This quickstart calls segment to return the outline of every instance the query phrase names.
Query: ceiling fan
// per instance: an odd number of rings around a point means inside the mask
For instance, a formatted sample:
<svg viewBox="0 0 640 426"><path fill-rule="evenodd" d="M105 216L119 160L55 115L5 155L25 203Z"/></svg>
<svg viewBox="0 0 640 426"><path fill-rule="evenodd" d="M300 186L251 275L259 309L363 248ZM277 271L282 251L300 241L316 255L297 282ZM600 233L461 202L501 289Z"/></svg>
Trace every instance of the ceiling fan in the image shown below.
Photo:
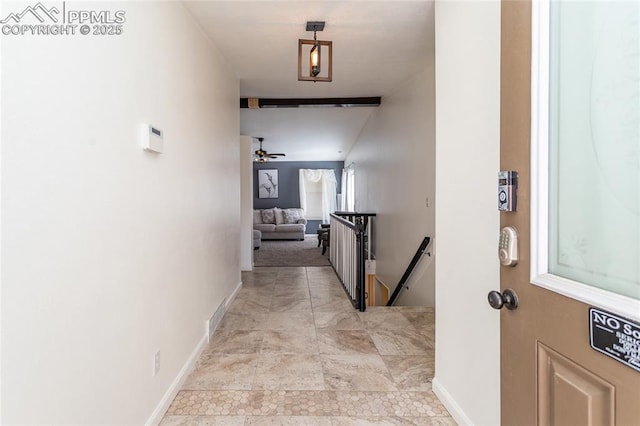
<svg viewBox="0 0 640 426"><path fill-rule="evenodd" d="M255 151L255 162L266 162L270 159L281 157L283 157L286 155L283 153L269 153L263 149L263 145L264 137L259 137L255 139L257 139L260 145L259 149Z"/></svg>

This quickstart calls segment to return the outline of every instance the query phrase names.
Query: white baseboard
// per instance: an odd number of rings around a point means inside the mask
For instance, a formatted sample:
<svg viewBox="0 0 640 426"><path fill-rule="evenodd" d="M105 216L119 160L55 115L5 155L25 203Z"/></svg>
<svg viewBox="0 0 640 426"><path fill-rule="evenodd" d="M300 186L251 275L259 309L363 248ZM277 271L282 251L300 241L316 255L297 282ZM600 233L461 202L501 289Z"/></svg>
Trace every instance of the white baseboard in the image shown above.
<svg viewBox="0 0 640 426"><path fill-rule="evenodd" d="M243 285L242 281L240 281L235 288L231 294L226 300L225 307L225 313L228 308L235 299L238 293L242 287Z"/></svg>
<svg viewBox="0 0 640 426"><path fill-rule="evenodd" d="M205 330L205 334L198 343L193 351L176 377L150 417L145 424L146 426L158 425L161 421L165 413L174 399L189 375L195 367L196 363L207 344L207 336ZM235 299L239 291L242 287L242 281L240 281L234 289L230 296L226 300L224 310L225 315L229 306Z"/></svg>
<svg viewBox="0 0 640 426"><path fill-rule="evenodd" d="M453 398L449 392L444 388L437 378L434 378L432 382L432 390L440 400L445 407L449 412L458 425L472 426L473 424L462 408L459 405Z"/></svg>
<svg viewBox="0 0 640 426"><path fill-rule="evenodd" d="M181 388L188 376L194 368L201 354L207 343L207 336L203 336L196 346L180 371L150 417L144 425L158 425L162 419L165 413Z"/></svg>

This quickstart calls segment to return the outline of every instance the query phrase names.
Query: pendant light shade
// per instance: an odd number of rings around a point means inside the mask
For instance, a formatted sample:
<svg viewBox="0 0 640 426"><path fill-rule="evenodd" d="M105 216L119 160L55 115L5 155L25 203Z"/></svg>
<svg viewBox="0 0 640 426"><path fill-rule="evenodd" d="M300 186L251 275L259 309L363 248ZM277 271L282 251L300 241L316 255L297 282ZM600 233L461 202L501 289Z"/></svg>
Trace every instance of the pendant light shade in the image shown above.
<svg viewBox="0 0 640 426"><path fill-rule="evenodd" d="M332 81L332 41L327 41L317 40L317 31L323 31L325 24L323 21L309 21L306 25L306 30L314 32L314 40L309 40L299 39L298 48L298 81L321 81L328 82ZM306 58L308 54L308 62Z"/></svg>
<svg viewBox="0 0 640 426"><path fill-rule="evenodd" d="M316 77L320 72L320 58L321 50L320 46L317 44L311 48L310 55L310 73L312 77Z"/></svg>

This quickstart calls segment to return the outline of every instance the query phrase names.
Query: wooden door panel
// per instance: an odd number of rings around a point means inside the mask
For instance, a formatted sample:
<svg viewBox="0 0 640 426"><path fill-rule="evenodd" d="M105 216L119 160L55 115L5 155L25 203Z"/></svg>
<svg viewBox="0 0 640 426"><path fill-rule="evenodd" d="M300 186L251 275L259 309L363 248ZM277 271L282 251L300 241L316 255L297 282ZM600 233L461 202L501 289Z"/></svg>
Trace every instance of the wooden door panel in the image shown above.
<svg viewBox="0 0 640 426"><path fill-rule="evenodd" d="M538 367L538 423L544 425L568 425L572 424L588 426L613 426L615 409L615 387L610 383L589 371L538 341L537 347Z"/></svg>

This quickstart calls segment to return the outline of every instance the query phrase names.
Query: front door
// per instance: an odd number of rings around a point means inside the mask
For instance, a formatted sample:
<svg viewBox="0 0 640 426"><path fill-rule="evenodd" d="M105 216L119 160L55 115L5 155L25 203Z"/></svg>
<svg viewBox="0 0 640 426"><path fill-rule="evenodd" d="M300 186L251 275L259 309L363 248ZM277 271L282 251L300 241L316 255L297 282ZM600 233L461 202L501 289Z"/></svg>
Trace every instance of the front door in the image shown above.
<svg viewBox="0 0 640 426"><path fill-rule="evenodd" d="M501 266L501 292L511 288L518 297L517 309L501 309L501 404L503 425L640 425L640 415L640 245L640 2L532 2L526 1L502 1L501 72L501 169L518 171L517 212L501 212L501 227L512 226L518 230L519 259L516 266ZM590 345L593 332L595 348Z"/></svg>

